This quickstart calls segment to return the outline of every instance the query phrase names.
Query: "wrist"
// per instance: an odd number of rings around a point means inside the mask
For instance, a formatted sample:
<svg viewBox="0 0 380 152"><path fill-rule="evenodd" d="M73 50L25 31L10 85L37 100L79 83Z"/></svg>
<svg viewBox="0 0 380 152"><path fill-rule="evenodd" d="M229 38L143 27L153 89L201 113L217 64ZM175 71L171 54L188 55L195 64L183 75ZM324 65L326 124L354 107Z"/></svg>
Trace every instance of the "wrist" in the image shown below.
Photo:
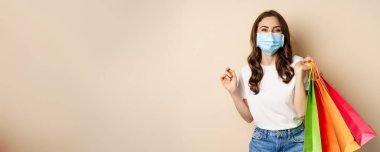
<svg viewBox="0 0 380 152"><path fill-rule="evenodd" d="M303 79L305 75L305 71L296 71L295 74L296 78L299 79Z"/></svg>
<svg viewBox="0 0 380 152"><path fill-rule="evenodd" d="M237 90L233 91L228 91L231 96L239 96L239 91Z"/></svg>

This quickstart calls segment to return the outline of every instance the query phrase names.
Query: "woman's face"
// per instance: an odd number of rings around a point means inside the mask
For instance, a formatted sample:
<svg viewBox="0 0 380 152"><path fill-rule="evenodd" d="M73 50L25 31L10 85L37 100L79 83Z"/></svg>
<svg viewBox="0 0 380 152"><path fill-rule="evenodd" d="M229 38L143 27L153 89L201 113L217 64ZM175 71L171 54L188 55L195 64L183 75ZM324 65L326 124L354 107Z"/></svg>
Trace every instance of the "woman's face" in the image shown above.
<svg viewBox="0 0 380 152"><path fill-rule="evenodd" d="M272 32L273 33L280 33L282 34L281 28L279 22L277 18L273 16L269 16L271 17L266 17L261 20L261 22L259 22L258 28L257 32L260 33Z"/></svg>

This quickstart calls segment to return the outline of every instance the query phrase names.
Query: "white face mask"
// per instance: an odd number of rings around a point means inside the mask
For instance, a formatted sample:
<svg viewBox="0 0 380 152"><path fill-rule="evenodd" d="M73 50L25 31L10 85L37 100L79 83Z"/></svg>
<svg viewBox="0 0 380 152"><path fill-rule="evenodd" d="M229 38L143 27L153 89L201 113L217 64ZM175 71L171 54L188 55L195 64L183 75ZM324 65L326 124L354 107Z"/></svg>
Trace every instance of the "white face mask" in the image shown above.
<svg viewBox="0 0 380 152"><path fill-rule="evenodd" d="M262 51L264 53L270 56L272 56L279 48L283 47L284 43L284 35L279 33L257 33L256 42L257 40L257 45Z"/></svg>

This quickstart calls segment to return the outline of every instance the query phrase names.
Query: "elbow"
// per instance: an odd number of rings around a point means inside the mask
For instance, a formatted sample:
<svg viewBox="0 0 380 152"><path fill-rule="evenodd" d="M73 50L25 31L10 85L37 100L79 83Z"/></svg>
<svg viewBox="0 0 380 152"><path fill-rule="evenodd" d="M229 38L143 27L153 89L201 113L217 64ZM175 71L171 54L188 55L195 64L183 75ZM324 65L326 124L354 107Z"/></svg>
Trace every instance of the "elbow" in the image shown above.
<svg viewBox="0 0 380 152"><path fill-rule="evenodd" d="M245 120L247 123L251 123L253 120L253 118L247 118L249 119L245 119Z"/></svg>
<svg viewBox="0 0 380 152"><path fill-rule="evenodd" d="M305 116L307 108L307 104L303 104L301 105L297 105L299 106L295 108L295 113L297 117L300 117ZM306 100L305 102L307 102Z"/></svg>
<svg viewBox="0 0 380 152"><path fill-rule="evenodd" d="M306 105L303 106L303 107L299 109L296 113L298 117L302 117L306 115Z"/></svg>
<svg viewBox="0 0 380 152"><path fill-rule="evenodd" d="M300 118L303 117L305 117L306 112L304 111L300 112L296 112L296 116Z"/></svg>
<svg viewBox="0 0 380 152"><path fill-rule="evenodd" d="M305 112L300 112L302 113L297 113L296 115L296 119L301 120L303 120L305 118L306 114Z"/></svg>

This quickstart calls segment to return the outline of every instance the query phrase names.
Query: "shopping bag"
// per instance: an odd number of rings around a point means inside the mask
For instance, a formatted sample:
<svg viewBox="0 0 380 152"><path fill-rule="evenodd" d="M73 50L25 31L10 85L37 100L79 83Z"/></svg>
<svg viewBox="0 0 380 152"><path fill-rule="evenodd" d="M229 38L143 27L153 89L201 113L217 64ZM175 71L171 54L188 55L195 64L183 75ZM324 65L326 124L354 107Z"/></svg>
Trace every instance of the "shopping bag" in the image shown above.
<svg viewBox="0 0 380 152"><path fill-rule="evenodd" d="M330 118L328 111L326 110L326 106L322 98L321 94L319 90L318 85L314 85L314 90L318 111L318 115L320 130L321 139L323 152L339 152L341 151L339 145L332 121ZM314 81L320 81L317 76Z"/></svg>
<svg viewBox="0 0 380 152"><path fill-rule="evenodd" d="M334 102L330 96L321 79L320 73L317 66L313 63L312 62L313 68L314 71L315 69L315 80L316 90L318 90L318 92L325 106L325 110L331 120L335 134L337 138L339 147L340 147L340 151L345 152L352 152L360 148L360 147L356 141L354 140L353 136L350 131L340 112Z"/></svg>
<svg viewBox="0 0 380 152"><path fill-rule="evenodd" d="M320 74L321 78L323 81L332 99L342 115L352 134L359 145L362 146L377 135L375 131L364 121L356 111L340 94L325 78L322 74L321 72Z"/></svg>
<svg viewBox="0 0 380 152"><path fill-rule="evenodd" d="M309 89L307 97L307 106L305 118L305 124L304 147L304 151L307 152L322 152L322 148L321 141L319 125L318 118L318 111L315 99L314 88L314 83L312 77L313 77L312 68L313 68L311 65L311 69L310 71L308 80L309 84Z"/></svg>

